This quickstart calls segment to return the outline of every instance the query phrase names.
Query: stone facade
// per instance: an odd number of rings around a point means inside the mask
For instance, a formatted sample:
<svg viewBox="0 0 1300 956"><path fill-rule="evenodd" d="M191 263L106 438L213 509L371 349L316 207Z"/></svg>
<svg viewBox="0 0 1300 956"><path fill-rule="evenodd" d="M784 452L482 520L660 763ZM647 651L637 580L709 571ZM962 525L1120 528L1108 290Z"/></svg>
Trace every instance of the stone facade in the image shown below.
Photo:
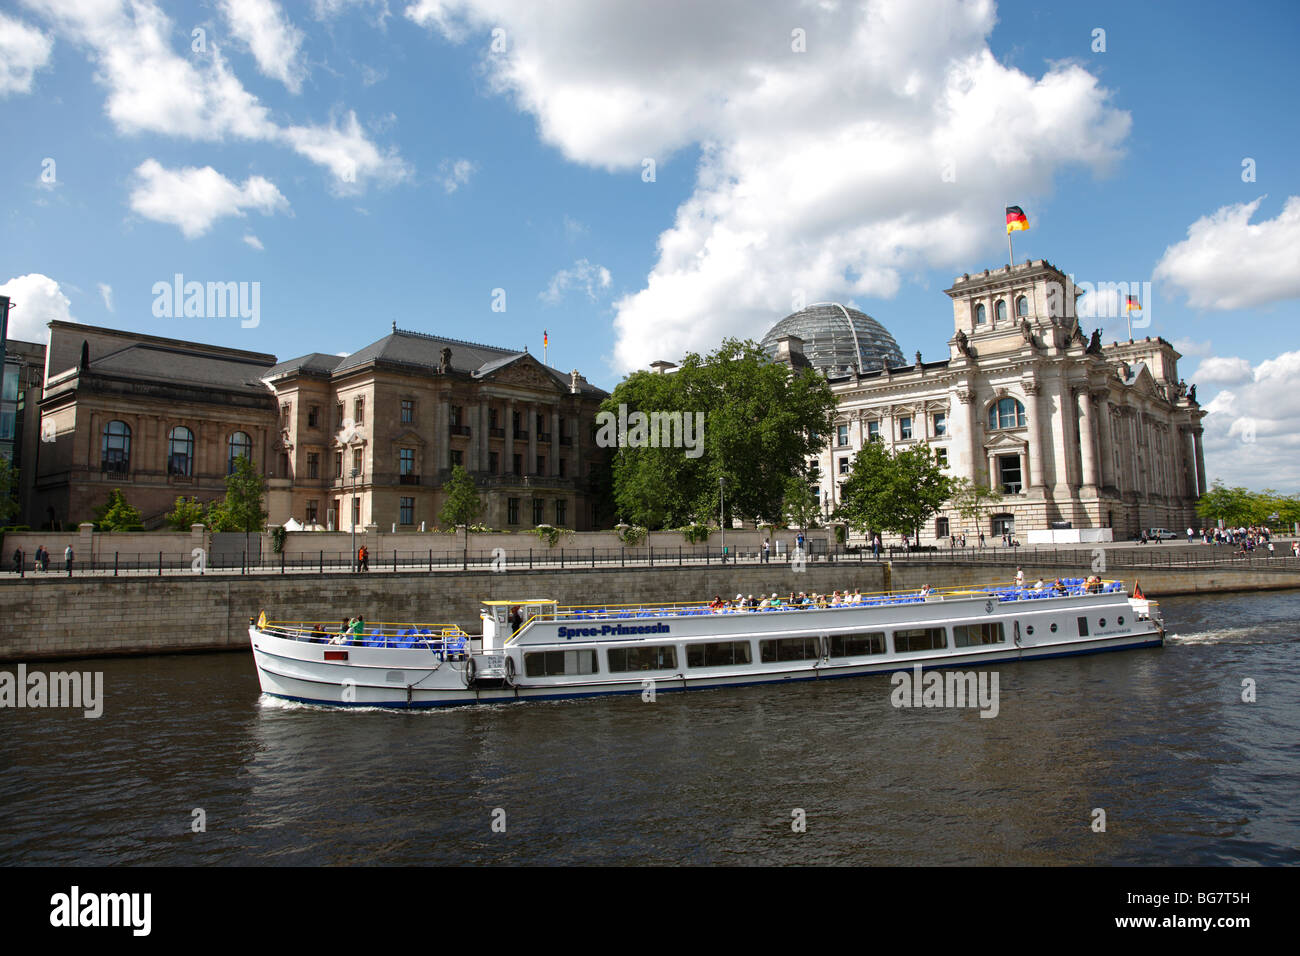
<svg viewBox="0 0 1300 956"><path fill-rule="evenodd" d="M947 359L896 368L830 380L840 407L829 446L817 461L824 511L832 514L853 458L865 441L876 438L894 449L928 441L951 473L1000 490L1004 496L976 522L947 507L922 532L922 538L942 538L965 531L971 544L981 531L989 536L1060 526L1113 529L1117 539L1154 526L1179 530L1196 521L1193 505L1206 488L1200 407L1177 375L1178 351L1161 338L1102 345L1099 334L1086 339L1073 310L1077 291L1066 275L1044 260L959 277L947 292L953 304L954 330Z"/></svg>

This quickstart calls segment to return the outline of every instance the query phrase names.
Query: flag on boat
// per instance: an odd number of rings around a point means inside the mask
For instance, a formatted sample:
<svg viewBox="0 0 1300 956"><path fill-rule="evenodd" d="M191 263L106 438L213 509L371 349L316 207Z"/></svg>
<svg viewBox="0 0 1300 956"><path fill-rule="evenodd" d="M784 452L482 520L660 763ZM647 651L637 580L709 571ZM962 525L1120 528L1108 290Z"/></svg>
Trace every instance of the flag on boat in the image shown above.
<svg viewBox="0 0 1300 956"><path fill-rule="evenodd" d="M1134 599L1144 599L1144 596L1140 589L1140 584L1135 580L1135 584L1133 596Z"/></svg>
<svg viewBox="0 0 1300 956"><path fill-rule="evenodd" d="M1012 231L1023 230L1027 230L1029 226L1026 216L1020 206L1006 206L1006 229L1009 235Z"/></svg>

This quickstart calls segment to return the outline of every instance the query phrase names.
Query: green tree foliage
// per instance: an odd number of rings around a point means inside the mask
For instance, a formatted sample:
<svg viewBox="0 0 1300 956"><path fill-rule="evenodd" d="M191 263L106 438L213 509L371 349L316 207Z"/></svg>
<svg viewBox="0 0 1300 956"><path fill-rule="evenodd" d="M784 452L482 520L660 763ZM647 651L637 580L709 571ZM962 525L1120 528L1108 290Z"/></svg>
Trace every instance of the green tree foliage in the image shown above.
<svg viewBox="0 0 1300 956"><path fill-rule="evenodd" d="M805 530L816 527L820 514L818 493L812 488L810 480L804 477L792 476L785 481L783 511L793 527Z"/></svg>
<svg viewBox="0 0 1300 956"><path fill-rule="evenodd" d="M115 487L110 493L107 502L95 511L94 523L100 532L109 532L142 531L143 527L141 513L127 503L121 489Z"/></svg>
<svg viewBox="0 0 1300 956"><path fill-rule="evenodd" d="M193 524L205 522L205 507L195 499L182 496L176 499L174 509L164 517L171 529L178 531L189 531Z"/></svg>
<svg viewBox="0 0 1300 956"><path fill-rule="evenodd" d="M1002 499L1002 493L988 486L980 484L968 478L960 477L950 479L950 504L963 518L974 523L978 527L982 527L981 518L985 511L998 504Z"/></svg>
<svg viewBox="0 0 1300 956"><path fill-rule="evenodd" d="M234 472L226 477L226 497L217 510L224 524L229 526L221 530L241 531L246 533L259 532L264 529L267 513L262 507L266 488L264 480L247 457L242 455L236 458Z"/></svg>
<svg viewBox="0 0 1300 956"><path fill-rule="evenodd" d="M836 514L860 532L883 531L901 534L916 534L923 523L940 509L951 494L951 480L934 460L930 447L924 443L890 454L882 443L869 441L854 459L850 475L842 487L841 505Z"/></svg>
<svg viewBox="0 0 1300 956"><path fill-rule="evenodd" d="M18 473L12 466L11 462L7 459L0 458L0 524L6 523L11 517L17 513L19 505L16 498L18 482Z"/></svg>
<svg viewBox="0 0 1300 956"><path fill-rule="evenodd" d="M452 475L446 486L447 498L439 514L439 524L446 527L472 524L483 513L483 505L473 480L462 466L453 466Z"/></svg>
<svg viewBox="0 0 1300 956"><path fill-rule="evenodd" d="M634 447L631 439L613 449L614 498L622 520L652 528L668 528L719 520L719 478L725 478L725 516L780 520L788 477L804 474L806 457L820 451L830 430L835 402L826 379L811 369L792 375L788 367L772 363L756 342L727 339L708 357L690 352L673 374L636 372L619 384L601 410L617 417L620 404L632 412L703 414L703 436L693 433L700 455L685 447ZM598 429L598 442L609 437L613 429Z"/></svg>
<svg viewBox="0 0 1300 956"><path fill-rule="evenodd" d="M1276 524L1290 525L1300 520L1300 498L1294 495L1284 496L1271 489L1260 492L1253 492L1241 486L1227 487L1220 481L1215 481L1211 488L1200 498L1196 508L1197 514L1209 524L1222 520L1227 527Z"/></svg>

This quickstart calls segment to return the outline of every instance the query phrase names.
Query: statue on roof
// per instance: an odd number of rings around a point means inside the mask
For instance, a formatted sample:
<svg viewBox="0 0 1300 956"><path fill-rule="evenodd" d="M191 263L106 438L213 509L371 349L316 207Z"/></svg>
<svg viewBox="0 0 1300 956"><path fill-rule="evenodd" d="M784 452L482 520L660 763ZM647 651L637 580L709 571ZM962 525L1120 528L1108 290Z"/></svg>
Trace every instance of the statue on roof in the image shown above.
<svg viewBox="0 0 1300 956"><path fill-rule="evenodd" d="M1086 350L1086 354L1100 355L1102 351L1102 338L1100 329L1094 329Z"/></svg>
<svg viewBox="0 0 1300 956"><path fill-rule="evenodd" d="M451 360L452 350L448 347L442 347L440 354L440 361L438 370L441 375L447 373L451 366Z"/></svg>
<svg viewBox="0 0 1300 956"><path fill-rule="evenodd" d="M915 366L920 369L922 365L922 356L919 350L915 354Z"/></svg>
<svg viewBox="0 0 1300 956"><path fill-rule="evenodd" d="M1196 385L1192 384L1189 389L1188 394L1189 399L1192 404L1197 404L1196 391Z"/></svg>
<svg viewBox="0 0 1300 956"><path fill-rule="evenodd" d="M955 344L959 354L969 357L970 353L969 341L964 331L959 329L956 334Z"/></svg>
<svg viewBox="0 0 1300 956"><path fill-rule="evenodd" d="M1032 329L1027 319L1022 319L1020 325L1020 330L1026 344L1033 346L1035 344Z"/></svg>

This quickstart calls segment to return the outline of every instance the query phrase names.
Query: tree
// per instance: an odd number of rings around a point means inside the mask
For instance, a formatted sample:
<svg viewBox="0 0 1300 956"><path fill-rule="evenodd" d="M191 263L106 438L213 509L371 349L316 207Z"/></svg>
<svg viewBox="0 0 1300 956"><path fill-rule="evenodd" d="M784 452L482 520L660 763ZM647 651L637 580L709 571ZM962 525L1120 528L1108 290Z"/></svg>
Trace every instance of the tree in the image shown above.
<svg viewBox="0 0 1300 956"><path fill-rule="evenodd" d="M1221 480L1216 480L1211 488L1201 497L1196 506L1197 515L1211 523L1221 520L1229 527L1251 524L1258 510L1258 503L1253 495L1244 487L1225 487Z"/></svg>
<svg viewBox="0 0 1300 956"><path fill-rule="evenodd" d="M95 510L95 524L100 532L143 531L141 513L127 503L121 489L115 488L110 492L107 502Z"/></svg>
<svg viewBox="0 0 1300 956"><path fill-rule="evenodd" d="M182 496L176 499L174 509L166 515L166 520L172 529L178 531L189 531L192 525L204 522L205 508L195 499Z"/></svg>
<svg viewBox="0 0 1300 956"><path fill-rule="evenodd" d="M0 524L7 523L12 516L17 513L19 505L16 496L18 484L18 473L12 466L10 460L0 457Z"/></svg>
<svg viewBox="0 0 1300 956"><path fill-rule="evenodd" d="M951 485L950 502L952 507L965 519L973 522L978 530L982 530L981 518L984 512L1002 500L1002 494L993 488L978 483L968 478L961 477L950 479Z"/></svg>
<svg viewBox="0 0 1300 956"><path fill-rule="evenodd" d="M805 531L810 527L816 527L818 518L820 517L818 493L811 487L808 478L795 476L786 480L783 506L783 512L800 531Z"/></svg>
<svg viewBox="0 0 1300 956"><path fill-rule="evenodd" d="M829 433L836 404L826 379L811 368L792 373L787 366L772 362L757 342L726 339L711 355L687 354L674 374L636 372L620 383L602 406L596 443L613 449L614 498L622 520L652 528L669 528L719 519L720 478L725 479L725 522L734 515L771 520L782 518L787 479L804 473L806 458L820 452ZM635 423L637 413L653 417L638 430ZM615 419L626 423L626 429L611 427ZM681 421L682 429L664 427Z"/></svg>
<svg viewBox="0 0 1300 956"><path fill-rule="evenodd" d="M451 478L446 486L447 498L439 514L439 524L445 526L470 525L482 514L483 505L473 480L461 465L453 466Z"/></svg>
<svg viewBox="0 0 1300 956"><path fill-rule="evenodd" d="M225 478L226 494L220 510L232 530L248 533L259 532L264 528L268 513L262 508L266 487L264 479L255 469L252 462L245 456L241 455L236 458L234 471Z"/></svg>
<svg viewBox="0 0 1300 956"><path fill-rule="evenodd" d="M917 534L921 525L941 508L951 495L952 480L935 461L927 444L921 443L891 455L881 442L869 442L854 458L849 477L842 486L841 505L836 514L860 532L885 531L901 534Z"/></svg>

